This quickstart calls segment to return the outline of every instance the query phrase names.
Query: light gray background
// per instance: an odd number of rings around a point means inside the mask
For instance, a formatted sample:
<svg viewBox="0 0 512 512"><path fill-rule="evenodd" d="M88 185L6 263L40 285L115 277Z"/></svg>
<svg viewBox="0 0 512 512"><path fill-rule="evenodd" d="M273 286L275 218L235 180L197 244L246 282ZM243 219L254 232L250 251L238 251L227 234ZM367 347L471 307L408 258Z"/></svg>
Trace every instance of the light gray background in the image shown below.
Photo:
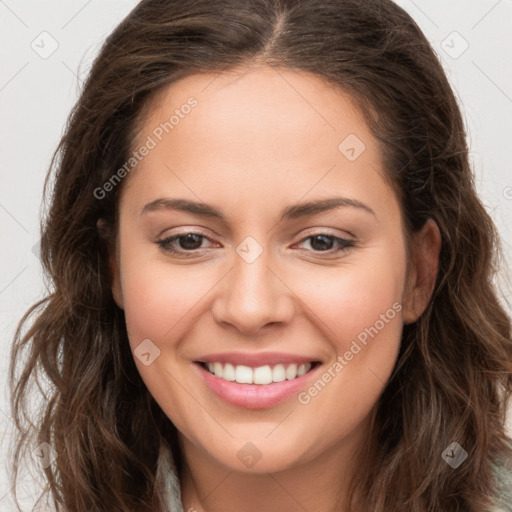
<svg viewBox="0 0 512 512"><path fill-rule="evenodd" d="M104 39L138 1L134 0L101 1L97 0L0 0L0 98L2 114L0 212L2 243L0 274L0 324L3 335L0 339L0 378L2 392L0 398L0 459L5 462L12 429L7 391L7 372L10 343L17 323L28 307L43 295L44 290L37 252L42 186L52 154L63 132L66 119L79 94L79 85ZM511 159L512 155L512 1L503 0L399 0L399 4L410 13L427 35L441 59L464 110L478 190L502 237L507 261L503 269L510 268L512 189ZM15 511L9 493L8 468L4 462L0 466L0 512ZM501 277L501 295L504 304L512 314L510 282L504 271ZM30 492L34 486L28 474L21 486L22 492ZM512 434L512 413L508 426Z"/></svg>

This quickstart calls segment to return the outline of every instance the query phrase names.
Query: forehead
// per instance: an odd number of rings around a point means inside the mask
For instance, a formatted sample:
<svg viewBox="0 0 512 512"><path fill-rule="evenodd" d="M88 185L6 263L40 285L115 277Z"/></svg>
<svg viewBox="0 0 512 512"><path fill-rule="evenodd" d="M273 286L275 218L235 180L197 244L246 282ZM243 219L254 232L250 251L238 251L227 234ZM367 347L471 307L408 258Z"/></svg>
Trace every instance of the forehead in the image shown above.
<svg viewBox="0 0 512 512"><path fill-rule="evenodd" d="M289 134L293 129L293 135L318 135L322 132L341 135L348 129L357 130L360 138L369 138L370 134L353 98L346 92L319 76L307 72L266 66L249 66L218 73L197 73L185 77L158 92L146 105L138 123L142 128L140 135L144 136L173 117L174 112L181 120L180 111L192 97L197 100L198 108L194 109L193 124L195 128L209 133L209 137L225 135L224 128L232 133L233 128L242 129L239 135L250 133L253 137L266 134L268 140L273 133ZM172 121L174 136L178 132L176 120ZM286 133L281 129L286 127Z"/></svg>
<svg viewBox="0 0 512 512"><path fill-rule="evenodd" d="M220 73L204 73L190 75L165 88L146 106L134 148L151 139L155 144L129 177L128 189L148 199L166 187L192 199L221 205L224 199L243 205L245 200L279 200L279 190L286 194L288 203L311 193L326 194L331 191L354 193L362 186L382 196L386 187L379 146L349 94L311 73L266 67L251 67Z"/></svg>

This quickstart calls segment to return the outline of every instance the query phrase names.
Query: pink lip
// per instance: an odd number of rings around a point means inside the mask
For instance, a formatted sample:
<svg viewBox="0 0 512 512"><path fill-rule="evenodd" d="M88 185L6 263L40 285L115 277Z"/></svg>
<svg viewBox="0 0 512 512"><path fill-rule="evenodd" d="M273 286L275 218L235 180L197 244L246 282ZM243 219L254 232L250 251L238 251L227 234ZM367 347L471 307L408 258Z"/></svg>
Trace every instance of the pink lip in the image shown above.
<svg viewBox="0 0 512 512"><path fill-rule="evenodd" d="M304 364L318 360L313 357L299 356L291 354L272 352L253 354L238 352L225 352L202 356L197 358L197 361L207 362L212 362L229 363L235 365L243 365L251 367L257 367L266 365L287 364Z"/></svg>
<svg viewBox="0 0 512 512"><path fill-rule="evenodd" d="M296 394L305 386L311 375L317 371L320 365L315 367L305 374L292 380L288 380L281 382L266 385L246 384L242 384L235 382L227 381L214 375L197 363L191 365L197 369L207 386L219 397L225 401L235 406L250 409L261 409L274 406L284 401L292 395Z"/></svg>

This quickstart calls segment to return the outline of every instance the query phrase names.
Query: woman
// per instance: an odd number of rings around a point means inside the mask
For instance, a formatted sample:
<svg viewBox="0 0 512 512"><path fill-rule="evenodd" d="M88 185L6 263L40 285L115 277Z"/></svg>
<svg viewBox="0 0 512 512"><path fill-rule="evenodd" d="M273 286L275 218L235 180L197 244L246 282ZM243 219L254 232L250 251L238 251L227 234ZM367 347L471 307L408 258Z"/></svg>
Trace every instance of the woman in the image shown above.
<svg viewBox="0 0 512 512"><path fill-rule="evenodd" d="M258 0L209 2L143 0L110 35L94 64L55 157L55 181L40 253L55 290L26 314L17 333L12 356L13 408L20 433L16 458L29 444L30 430L22 420L29 384L41 369L50 381L48 398L35 425L55 510L288 511L512 511L512 448L504 430L506 406L512 390L512 347L509 319L499 303L491 281L499 245L495 227L475 193L461 114L446 77L428 42L410 17L392 2ZM15 370L25 349L30 356L17 380ZM22 337L21 326L34 314L32 327Z"/></svg>

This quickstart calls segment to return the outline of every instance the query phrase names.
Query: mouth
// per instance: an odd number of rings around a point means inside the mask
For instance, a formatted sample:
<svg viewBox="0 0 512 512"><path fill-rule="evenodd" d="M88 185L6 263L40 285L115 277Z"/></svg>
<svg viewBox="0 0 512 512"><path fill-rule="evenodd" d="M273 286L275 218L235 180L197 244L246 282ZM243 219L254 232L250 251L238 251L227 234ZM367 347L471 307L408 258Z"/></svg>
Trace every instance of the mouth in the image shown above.
<svg viewBox="0 0 512 512"><path fill-rule="evenodd" d="M261 358L257 361L246 358L243 362L247 364L236 364L235 357L230 357L231 361L216 361L214 357L208 361L194 361L193 367L209 391L229 405L246 409L267 409L289 400L310 384L322 365L320 361L308 361L304 358L298 358L295 362L291 362L289 356L287 361L283 361L281 357L274 357L282 362L270 361L265 357L266 361ZM244 359L238 355L236 359ZM269 364L261 364L265 362Z"/></svg>
<svg viewBox="0 0 512 512"><path fill-rule="evenodd" d="M254 367L243 365L237 365L229 363L215 362L196 361L200 366L211 374L227 382L235 382L241 384L251 384L261 386L288 381L295 380L303 376L311 371L321 364L318 360L305 363L300 363L265 365Z"/></svg>

